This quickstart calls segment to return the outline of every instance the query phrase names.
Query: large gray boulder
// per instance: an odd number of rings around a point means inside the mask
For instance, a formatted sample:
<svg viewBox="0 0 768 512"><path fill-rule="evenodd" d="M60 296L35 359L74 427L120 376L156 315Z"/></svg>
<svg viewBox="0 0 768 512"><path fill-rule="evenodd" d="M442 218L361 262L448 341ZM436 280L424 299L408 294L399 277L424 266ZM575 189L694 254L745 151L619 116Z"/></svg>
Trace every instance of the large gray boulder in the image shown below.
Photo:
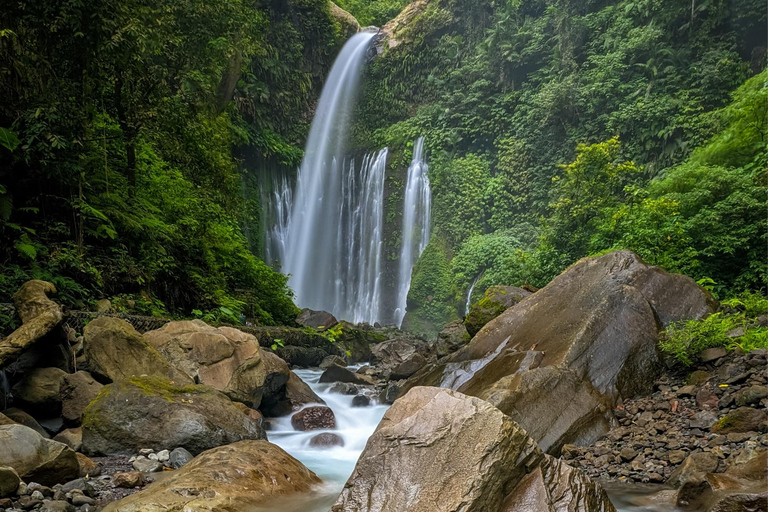
<svg viewBox="0 0 768 512"><path fill-rule="evenodd" d="M317 311L306 308L304 308L295 320L297 324L307 327L311 327L320 330L326 330L336 325L338 321L331 313L324 311Z"/></svg>
<svg viewBox="0 0 768 512"><path fill-rule="evenodd" d="M474 512L505 512L509 511L552 512L563 510L574 512L615 512L604 491L579 471L544 454L526 432L510 418L485 401L441 388L415 387L392 405L369 440L352 474L331 512L432 512L436 510Z"/></svg>
<svg viewBox="0 0 768 512"><path fill-rule="evenodd" d="M24 480L28 482L35 482L49 486L69 481L78 477L78 464L75 452L66 445L43 437L33 430L22 425L5 425L0 427L0 466L11 467Z"/></svg>
<svg viewBox="0 0 768 512"><path fill-rule="evenodd" d="M171 364L154 349L131 324L122 319L111 317L99 317L87 324L83 330L84 340L83 349L88 368L93 375L107 383L134 377L145 375L168 379L179 385L194 384L193 380L186 374Z"/></svg>
<svg viewBox="0 0 768 512"><path fill-rule="evenodd" d="M600 257L582 259L556 278L544 288L508 309L484 326L466 347L423 369L407 381L403 393L414 386L431 385L451 388L488 401L510 416L531 434L545 451L557 454L563 444L589 444L607 432L613 420L613 407L619 399L650 391L661 366L657 348L660 331L674 321L703 318L718 306L709 294L688 277L668 273L657 267L647 265L631 252L617 251Z"/></svg>
<svg viewBox="0 0 768 512"><path fill-rule="evenodd" d="M308 491L320 482L319 478L298 461L277 446L266 441L242 441L204 452L169 476L139 492L107 506L103 512L161 512L250 510L256 506L269 504L279 497Z"/></svg>
<svg viewBox="0 0 768 512"><path fill-rule="evenodd" d="M224 395L210 387L200 385L176 386L165 380L155 377L135 377L105 386L95 401L88 406L83 417L83 451L90 455L135 454L139 449L150 448L157 451L182 447L195 454L214 447L246 439L266 439L266 434L258 421L246 414Z"/></svg>

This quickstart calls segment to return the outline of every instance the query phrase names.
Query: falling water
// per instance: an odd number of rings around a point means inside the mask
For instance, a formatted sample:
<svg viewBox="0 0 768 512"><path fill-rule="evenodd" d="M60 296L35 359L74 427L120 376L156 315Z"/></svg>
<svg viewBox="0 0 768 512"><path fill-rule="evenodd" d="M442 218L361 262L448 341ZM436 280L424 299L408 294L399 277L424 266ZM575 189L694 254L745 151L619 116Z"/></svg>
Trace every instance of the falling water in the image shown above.
<svg viewBox="0 0 768 512"><path fill-rule="evenodd" d="M360 73L373 33L359 33L348 41L335 61L323 90L310 132L298 178L285 239L282 270L290 275L289 284L295 293L297 305L316 309L329 309L338 317L357 322L377 320L379 312L379 298L375 291L380 284L380 261L366 259L380 248L383 208L383 174L387 151L367 156L359 167L345 157L345 139L357 91Z"/></svg>
<svg viewBox="0 0 768 512"><path fill-rule="evenodd" d="M265 231L264 258L268 264L276 267L281 265L285 261L287 240L290 224L293 199L293 191L288 176L284 173L268 173L264 180L268 183L262 183L262 193L261 204L266 206L265 218L266 216Z"/></svg>
<svg viewBox="0 0 768 512"><path fill-rule="evenodd" d="M419 137L414 144L413 157L408 170L402 218L402 239L399 263L397 294L397 303L395 313L397 326L401 325L406 312L407 297L410 286L412 270L415 262L428 244L430 235L431 193L424 147L424 137Z"/></svg>
<svg viewBox="0 0 768 512"><path fill-rule="evenodd" d="M471 304L471 300L474 289L477 283L482 276L482 272L474 279L469 288L466 300L465 311L465 317L469 314Z"/></svg>

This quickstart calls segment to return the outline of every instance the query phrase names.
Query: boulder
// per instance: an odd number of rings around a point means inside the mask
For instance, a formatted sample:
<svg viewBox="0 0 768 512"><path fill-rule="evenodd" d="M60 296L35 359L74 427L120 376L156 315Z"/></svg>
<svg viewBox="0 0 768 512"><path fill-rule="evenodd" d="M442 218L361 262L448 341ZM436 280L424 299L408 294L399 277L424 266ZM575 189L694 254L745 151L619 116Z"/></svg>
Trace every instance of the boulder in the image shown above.
<svg viewBox="0 0 768 512"><path fill-rule="evenodd" d="M510 418L485 401L445 389L416 387L395 402L385 415L369 440L352 474L332 510L338 512L353 510L360 512L431 512L437 510L462 510L468 512L501 512L521 510L528 512L554 512L558 510L615 512L604 491L580 472L544 454L522 428Z"/></svg>
<svg viewBox="0 0 768 512"><path fill-rule="evenodd" d="M62 378L67 375L64 371L58 368L36 368L26 373L22 379L13 388L13 396L25 410L50 416L59 414L61 408L60 385Z"/></svg>
<svg viewBox="0 0 768 512"><path fill-rule="evenodd" d="M4 498L11 495L16 492L21 480L17 472L12 467L4 466L0 466L0 498Z"/></svg>
<svg viewBox="0 0 768 512"><path fill-rule="evenodd" d="M20 424L32 429L45 438L50 438L49 433L29 414L17 408L10 408L3 411L3 415L13 423L11 424Z"/></svg>
<svg viewBox="0 0 768 512"><path fill-rule="evenodd" d="M192 460L194 457L190 452L183 448L179 447L172 450L169 455L169 464L171 468L177 469L183 466Z"/></svg>
<svg viewBox="0 0 768 512"><path fill-rule="evenodd" d="M157 377L133 377L104 387L98 398L87 407L83 419L83 450L86 454L99 455L133 454L140 449L149 448L154 450L171 449L181 446L195 454L211 448L245 439L265 439L266 435L259 422L242 412L223 394L209 387L200 385L177 386Z"/></svg>
<svg viewBox="0 0 768 512"><path fill-rule="evenodd" d="M343 447L345 443L343 439L339 435L332 433L321 433L316 435L310 439L309 445L313 447L328 448L336 446Z"/></svg>
<svg viewBox="0 0 768 512"><path fill-rule="evenodd" d="M722 511L762 510L754 504L761 503L764 509L768 504L765 481L768 459L768 452L763 452L750 459L746 464L733 468L728 468L724 473L692 473L682 484L677 495L677 506L687 509L717 510Z"/></svg>
<svg viewBox="0 0 768 512"><path fill-rule="evenodd" d="M77 452L81 451L82 445L82 429L78 427L65 430L56 435L53 440L64 444L68 446L73 450Z"/></svg>
<svg viewBox="0 0 768 512"><path fill-rule="evenodd" d="M647 265L631 252L617 251L600 257L581 259L542 289L511 307L485 325L464 348L419 371L406 382L403 393L415 386L430 385L446 387L487 400L517 421L548 452L557 454L562 444L588 445L606 433L614 420L613 409L619 398L626 398L651 391L661 366L657 350L660 331L674 321L703 318L718 306L709 293L685 276L670 274L657 267Z"/></svg>
<svg viewBox="0 0 768 512"><path fill-rule="evenodd" d="M321 363L320 362L319 368L326 369L333 365L345 367L347 364L345 360L340 356L334 355L330 355L325 357Z"/></svg>
<svg viewBox="0 0 768 512"><path fill-rule="evenodd" d="M17 312L22 321L22 326L0 341L0 370L14 361L26 350L53 331L62 322L63 314L60 306L48 298L48 294L56 294L56 287L48 282L37 280L32 280L23 284L13 297L14 304Z"/></svg>
<svg viewBox="0 0 768 512"><path fill-rule="evenodd" d="M143 486L146 482L146 480L143 473L139 471L129 471L131 472L118 473L113 476L112 482L115 487L122 488L133 488Z"/></svg>
<svg viewBox="0 0 768 512"><path fill-rule="evenodd" d="M260 408L265 416L274 417L286 415L308 404L324 404L323 400L314 393L309 386L305 383L293 372L289 369L287 364L275 354L264 351L262 357L266 370L266 377L264 381L262 397Z"/></svg>
<svg viewBox="0 0 768 512"><path fill-rule="evenodd" d="M401 338L397 338L378 343L371 348L371 362L380 367L387 368L392 368L400 364L417 352L419 348L409 339Z"/></svg>
<svg viewBox="0 0 768 512"><path fill-rule="evenodd" d="M329 2L330 6L330 11L331 17L340 25L340 33L346 38L348 38L360 31L360 27L359 23L353 15L341 8L333 2Z"/></svg>
<svg viewBox="0 0 768 512"><path fill-rule="evenodd" d="M265 367L261 360L261 350L257 338L253 335L231 327L213 327L200 320L169 322L162 327L144 334L144 338L162 355L196 382L224 392L233 399L258 408L260 403L263 383L267 377Z"/></svg>
<svg viewBox="0 0 768 512"><path fill-rule="evenodd" d="M81 453L76 453L77 460L78 464L78 476L81 478L95 477L101 475L101 469L99 465L94 461Z"/></svg>
<svg viewBox="0 0 768 512"><path fill-rule="evenodd" d="M462 320L456 320L446 325L438 334L438 338L434 345L434 351L438 357L444 357L458 350L467 344L471 338Z"/></svg>
<svg viewBox="0 0 768 512"><path fill-rule="evenodd" d="M295 413L291 418L291 423L294 429L298 431L303 431L323 429L333 429L336 425L335 416L333 412L330 408L323 406L310 406Z"/></svg>
<svg viewBox="0 0 768 512"><path fill-rule="evenodd" d="M321 348L313 347L304 347L288 345L289 346L276 347L275 351L277 355L291 365L299 367L317 367L325 359L329 357L327 352Z"/></svg>
<svg viewBox="0 0 768 512"><path fill-rule="evenodd" d="M474 336L485 325L493 319L531 294L532 293L521 288L510 286L495 285L488 288L485 292L483 297L479 301L472 305L464 321L464 324L469 335Z"/></svg>
<svg viewBox="0 0 768 512"><path fill-rule="evenodd" d="M718 463L718 457L714 454L710 452L700 452L689 455L677 469L672 473L667 481L667 485L679 486L688 481L698 473L708 473L713 472L717 469Z"/></svg>
<svg viewBox="0 0 768 512"><path fill-rule="evenodd" d="M80 371L73 374L68 374L64 375L60 383L61 415L70 424L80 424L81 419L85 409L98 395L103 387L103 385L96 381L88 372Z"/></svg>
<svg viewBox="0 0 768 512"><path fill-rule="evenodd" d="M277 446L265 441L248 440L235 443L206 451L178 470L144 490L108 505L103 512L163 512L244 510L267 503L279 496L309 491L313 485L320 483L320 479L298 461Z"/></svg>
<svg viewBox="0 0 768 512"><path fill-rule="evenodd" d="M427 364L426 358L418 352L412 354L403 361L391 369L390 378L393 380L398 380L407 378L414 374Z"/></svg>
<svg viewBox="0 0 768 512"><path fill-rule="evenodd" d="M353 372L346 368L337 365L333 365L324 371L319 380L320 383L332 383L339 382L364 385L374 385L375 381L371 377Z"/></svg>
<svg viewBox="0 0 768 512"><path fill-rule="evenodd" d="M295 320L298 325L314 328L322 331L330 328L336 325L338 321L332 314L325 311L316 311L306 308L304 308Z"/></svg>
<svg viewBox="0 0 768 512"><path fill-rule="evenodd" d="M111 382L146 375L170 380L179 385L193 384L193 380L166 360L126 321L118 318L102 316L88 323L84 329L84 354L89 369L94 376L106 382Z"/></svg>
<svg viewBox="0 0 768 512"><path fill-rule="evenodd" d="M33 430L22 425L6 425L0 427L0 466L13 468L23 480L36 482L48 486L66 482L78 477L78 465L76 456L74 451L64 444L43 437Z"/></svg>
<svg viewBox="0 0 768 512"><path fill-rule="evenodd" d="M729 412L724 416L712 427L712 431L719 434L737 433L755 431L759 431L762 423L768 421L768 416L765 410L743 406Z"/></svg>

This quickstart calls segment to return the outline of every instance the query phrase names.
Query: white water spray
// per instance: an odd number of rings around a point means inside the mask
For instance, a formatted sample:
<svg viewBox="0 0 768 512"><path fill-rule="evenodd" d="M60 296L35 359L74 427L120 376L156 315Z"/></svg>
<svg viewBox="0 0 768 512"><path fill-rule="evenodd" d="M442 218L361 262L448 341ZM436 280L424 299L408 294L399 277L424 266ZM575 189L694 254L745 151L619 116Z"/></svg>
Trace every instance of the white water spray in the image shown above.
<svg viewBox="0 0 768 512"><path fill-rule="evenodd" d="M408 291L410 287L412 269L416 261L428 244L430 235L431 211L431 192L424 147L424 137L420 137L414 142L413 156L408 171L403 210L402 227L402 238L399 265L395 319L397 326L401 325L406 312Z"/></svg>

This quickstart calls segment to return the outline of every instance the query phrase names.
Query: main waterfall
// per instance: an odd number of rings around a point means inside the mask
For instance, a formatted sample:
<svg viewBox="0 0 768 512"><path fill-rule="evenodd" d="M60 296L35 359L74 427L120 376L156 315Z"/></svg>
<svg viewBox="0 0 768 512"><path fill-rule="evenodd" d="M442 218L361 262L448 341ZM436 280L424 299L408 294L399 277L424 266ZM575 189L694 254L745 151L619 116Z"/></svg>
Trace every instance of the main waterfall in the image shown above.
<svg viewBox="0 0 768 512"><path fill-rule="evenodd" d="M289 275L289 286L294 290L298 306L332 312L337 318L357 323L395 322L399 326L404 318L412 267L428 242L430 227L430 193L423 137L415 141L412 161L409 167L403 207L402 242L396 270L393 264L387 274L393 276L384 283L385 268L384 253L385 182L388 152L387 148L358 157L350 156L346 141L361 71L373 33L360 33L349 40L334 63L322 93L310 131L303 160L297 174L295 188L286 174L264 173L262 180L262 201L266 220L264 252L265 259Z"/></svg>

